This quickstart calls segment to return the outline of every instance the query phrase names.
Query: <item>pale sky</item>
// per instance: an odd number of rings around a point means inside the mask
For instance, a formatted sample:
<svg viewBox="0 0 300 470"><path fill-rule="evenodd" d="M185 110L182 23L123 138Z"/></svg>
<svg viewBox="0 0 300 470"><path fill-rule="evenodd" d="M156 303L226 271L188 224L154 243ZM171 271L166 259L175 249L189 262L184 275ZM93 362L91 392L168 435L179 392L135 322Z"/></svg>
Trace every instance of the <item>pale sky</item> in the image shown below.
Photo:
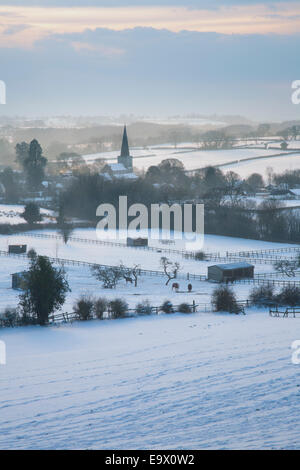
<svg viewBox="0 0 300 470"><path fill-rule="evenodd" d="M0 107L2 112L21 114L46 112L94 114L123 112L163 113L173 112L234 113L262 117L281 113L283 117L296 117L300 110L291 105L289 98L291 81L300 79L300 70L297 62L300 27L300 1L216 0L144 0L136 1L92 0L0 1L0 55L2 74L0 78L6 81L9 99L5 109ZM121 95L117 76L126 85L127 98ZM143 92L145 86L149 92L149 103ZM85 82L90 82L91 89L85 90ZM153 96L157 96L159 103L153 103ZM99 90L106 88L105 97ZM253 97L257 96L257 104L253 103ZM89 101L94 94L96 100ZM78 93L86 95L85 100ZM101 108L97 113L96 104Z"/></svg>
<svg viewBox="0 0 300 470"><path fill-rule="evenodd" d="M178 32L182 30L205 32L215 32L229 34L264 34L268 33L287 34L300 32L300 2L270 2L254 3L246 5L242 2L231 5L227 2L219 2L220 6L215 9L207 9L207 5L201 6L204 2L199 1L199 7L190 8L182 5L166 6L162 0L161 5L134 6L130 5L124 7L92 6L59 7L43 6L29 6L33 3L43 5L51 2L14 2L22 5L11 5L14 3L0 5L0 44L7 47L12 46L28 47L33 44L36 40L52 34L60 34L78 32L82 32L86 29L105 28L117 30L139 27L150 27ZM100 0L97 4L104 4ZM73 2L77 4L81 2Z"/></svg>

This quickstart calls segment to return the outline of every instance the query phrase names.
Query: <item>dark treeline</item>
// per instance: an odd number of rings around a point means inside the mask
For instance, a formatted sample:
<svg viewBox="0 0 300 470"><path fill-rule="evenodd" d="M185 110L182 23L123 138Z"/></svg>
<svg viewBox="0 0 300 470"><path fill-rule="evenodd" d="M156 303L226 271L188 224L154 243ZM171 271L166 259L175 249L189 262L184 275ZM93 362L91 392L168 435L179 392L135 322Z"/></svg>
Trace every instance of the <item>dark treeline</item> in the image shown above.
<svg viewBox="0 0 300 470"><path fill-rule="evenodd" d="M99 204L106 203L112 204L118 209L119 196L127 196L129 206L135 203L143 203L150 209L150 204L161 203L166 203L170 204L176 202L181 204L190 202L205 203L205 233L266 240L291 241L300 241L300 216L293 211L287 210L280 210L280 204L277 200L267 199L259 205L252 201L247 200L244 196L254 194L264 184L262 177L258 174L253 174L246 180L241 180L237 174L233 172L223 173L218 169L211 167L204 169L193 176L186 176L183 165L177 160L170 159L164 161L156 167L150 167L145 175L135 181L121 180L106 180L102 175L89 173L79 174L62 194L61 203L67 215L96 222L96 210ZM300 172L295 172L293 184L300 183ZM280 182L284 182L285 178L283 174ZM286 178L291 178L287 173Z"/></svg>

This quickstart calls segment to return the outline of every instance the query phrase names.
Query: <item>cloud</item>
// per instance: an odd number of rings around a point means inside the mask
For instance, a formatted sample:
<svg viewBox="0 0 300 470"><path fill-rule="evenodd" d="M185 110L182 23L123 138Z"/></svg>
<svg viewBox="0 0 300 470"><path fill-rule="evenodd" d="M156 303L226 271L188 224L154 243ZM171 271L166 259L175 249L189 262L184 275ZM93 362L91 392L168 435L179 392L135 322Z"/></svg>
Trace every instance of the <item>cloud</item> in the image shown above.
<svg viewBox="0 0 300 470"><path fill-rule="evenodd" d="M104 46L100 44L93 44L86 42L78 41L74 41L71 43L76 52L89 52L94 53L98 55L110 58L117 56L119 56L125 53L124 49L114 47Z"/></svg>
<svg viewBox="0 0 300 470"><path fill-rule="evenodd" d="M10 27L6 28L3 30L3 34L8 35L14 35L20 32L24 31L30 27L28 25L20 24L15 24Z"/></svg>
<svg viewBox="0 0 300 470"><path fill-rule="evenodd" d="M17 114L103 114L126 113L161 114L186 112L240 114L261 118L281 119L299 114L299 109L291 104L291 81L299 79L300 71L296 58L300 47L300 35L229 35L183 31L178 33L150 28L139 28L117 31L101 28L80 33L52 35L37 42L34 48L23 50L19 48L0 49L0 57L3 74L0 78L7 83L8 97L5 112Z"/></svg>
<svg viewBox="0 0 300 470"><path fill-rule="evenodd" d="M147 6L181 6L200 9L215 9L224 6L239 6L263 4L274 5L286 2L283 0L215 0L126 0L52 0L0 0L0 5L21 6L33 6L37 7L41 6L50 7L71 7L82 6L87 7L91 6L96 7L108 7ZM299 0L289 0L289 3L297 3Z"/></svg>
<svg viewBox="0 0 300 470"><path fill-rule="evenodd" d="M92 6L92 2L79 7L80 2L71 3L75 6L70 8L71 2L67 3L61 2L59 7L53 7L57 2L48 2L48 7L46 2L39 2L37 6L28 6L28 3L24 2L18 6L0 6L0 16L5 14L5 20L0 27L0 44L9 47L15 46L18 39L20 46L29 47L38 39L55 34L82 32L87 29L107 28L117 30L121 30L139 27L152 27L158 29L167 29L174 32L185 30L203 32L214 32L230 34L266 34L270 33L285 34L292 34L300 31L300 5L292 1L282 2L267 2L261 3L242 1L227 0L210 3L206 1L192 2L182 5L182 2L173 0L172 5L163 0L159 2L134 2L119 6L119 2L110 3L109 6L104 6L103 2L97 2L97 6ZM1 33L6 27L12 30L20 23L28 26L27 30L12 38Z"/></svg>

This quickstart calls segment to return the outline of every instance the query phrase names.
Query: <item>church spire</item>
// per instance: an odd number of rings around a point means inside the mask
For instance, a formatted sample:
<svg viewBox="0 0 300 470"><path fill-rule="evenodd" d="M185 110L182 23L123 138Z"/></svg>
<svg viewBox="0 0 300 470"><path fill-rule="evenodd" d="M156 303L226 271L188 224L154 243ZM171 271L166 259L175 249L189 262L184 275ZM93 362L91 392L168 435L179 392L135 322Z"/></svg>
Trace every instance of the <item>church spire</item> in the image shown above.
<svg viewBox="0 0 300 470"><path fill-rule="evenodd" d="M126 126L125 124L124 129L122 142L121 153L121 157L126 157L130 156L129 149L127 133Z"/></svg>
<svg viewBox="0 0 300 470"><path fill-rule="evenodd" d="M128 139L127 135L126 124L124 127L122 143L121 152L120 156L118 158L118 163L122 164L126 168L131 171L132 171L133 167L132 162L132 158L129 151Z"/></svg>

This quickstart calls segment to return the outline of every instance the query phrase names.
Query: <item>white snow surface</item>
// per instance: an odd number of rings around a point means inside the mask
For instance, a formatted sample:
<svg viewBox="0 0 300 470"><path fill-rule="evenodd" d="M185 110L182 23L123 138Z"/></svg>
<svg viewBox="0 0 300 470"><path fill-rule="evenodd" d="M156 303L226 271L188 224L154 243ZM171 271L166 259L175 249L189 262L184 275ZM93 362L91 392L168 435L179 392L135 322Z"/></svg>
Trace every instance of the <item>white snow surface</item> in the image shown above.
<svg viewBox="0 0 300 470"><path fill-rule="evenodd" d="M237 160L242 160L260 156L269 157L275 154L281 153L281 150L260 148L241 148L243 149L234 148L227 150L207 150L191 149L184 147L173 148L161 146L154 146L147 149L134 148L130 151L133 158L133 167L139 170L147 170L150 166L159 164L163 160L171 158L180 160L183 164L186 170L193 170L205 167L211 165L215 165L228 164ZM107 152L85 155L83 157L87 163L91 163L100 158L108 162L115 162L119 154L118 150L111 152ZM269 160L262 160L266 162Z"/></svg>
<svg viewBox="0 0 300 470"><path fill-rule="evenodd" d="M300 390L299 367L291 363L291 343L299 337L300 320L271 318L264 312L255 312L245 316L222 314L163 315L132 319L95 321L55 327L32 327L0 330L0 338L7 343L7 366L0 366L0 422L1 426L0 449L299 449L299 398Z"/></svg>
<svg viewBox="0 0 300 470"><path fill-rule="evenodd" d="M300 338L300 319L271 318L266 310L246 309L247 316L216 313L174 314L69 324L59 326L0 329L0 340L5 341L7 350L7 364L0 367L0 449L276 449L299 449L299 398L300 390L299 367L291 362L291 343ZM122 281L114 290L104 289L85 266L66 266L71 290L62 311L71 312L74 301L82 294L111 299L122 296L132 309L141 300L147 299L156 307L168 298L176 305L185 302L209 303L215 283L192 281L193 293L187 294L187 281L180 279L180 293L174 293L161 277L140 277L137 288ZM20 235L0 236L0 249L6 249L9 242L25 242L42 254L102 263L118 264L121 259L127 266L137 262L146 268L159 269L160 253L144 250L70 242L66 246L54 240L30 238ZM28 260L16 257L0 257L0 308L17 305L19 292L12 290L10 274L27 268ZM205 239L205 250L219 252L284 247L280 244L207 235ZM209 263L183 259L174 254L169 257L182 263L182 271L205 274ZM247 299L252 285L233 285L238 299ZM96 239L95 230L77 229L72 236ZM256 265L255 272L271 272L271 265ZM51 234L55 231L42 231Z"/></svg>
<svg viewBox="0 0 300 470"><path fill-rule="evenodd" d="M24 205L23 205L0 204L0 224L8 224L13 225L26 223L25 219L21 215L24 211ZM42 223L50 223L54 221L53 211L47 209L41 208L40 212L43 217Z"/></svg>

